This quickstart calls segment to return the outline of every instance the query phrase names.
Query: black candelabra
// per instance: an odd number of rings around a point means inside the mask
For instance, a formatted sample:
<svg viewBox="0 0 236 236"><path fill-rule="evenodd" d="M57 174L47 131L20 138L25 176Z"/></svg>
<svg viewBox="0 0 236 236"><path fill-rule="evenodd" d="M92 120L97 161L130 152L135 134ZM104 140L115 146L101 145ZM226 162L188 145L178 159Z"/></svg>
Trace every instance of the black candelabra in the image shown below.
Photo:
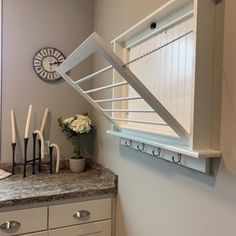
<svg viewBox="0 0 236 236"><path fill-rule="evenodd" d="M53 147L49 147L49 155L50 159L49 162L42 162L42 156L41 149L41 145L45 145L43 144L42 144L40 139L38 139L38 154L36 154L37 144L37 133L34 132L32 135L33 137L33 150L32 159L28 159L28 151L27 153L28 148L28 144L29 138L24 138L24 159L23 163L16 162L16 156L15 158L16 150L16 143L13 143L11 144L12 148L12 174L14 175L16 172L16 166L22 166L23 168L23 177L26 177L27 171L27 165L32 166L32 174L33 176L36 172L36 166L38 166L38 172L41 172L42 170L42 165L49 165L50 172L52 175L53 171L53 157L52 159L53 153Z"/></svg>

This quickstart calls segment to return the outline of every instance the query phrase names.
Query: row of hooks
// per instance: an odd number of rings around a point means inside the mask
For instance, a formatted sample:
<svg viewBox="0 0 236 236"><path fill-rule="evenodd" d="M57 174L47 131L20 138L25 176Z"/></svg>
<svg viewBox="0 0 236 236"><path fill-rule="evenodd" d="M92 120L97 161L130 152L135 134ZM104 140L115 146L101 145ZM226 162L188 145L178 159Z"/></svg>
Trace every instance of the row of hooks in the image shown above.
<svg viewBox="0 0 236 236"><path fill-rule="evenodd" d="M182 154L178 153L177 158L176 156L172 156L172 159L173 163L177 164L181 164L182 156ZM157 150L152 149L154 150L152 150L152 155L155 157L160 157L161 159L161 154L162 150L161 148L157 148ZM137 145L137 150L142 151L140 152L144 152L146 145L145 143L140 144L142 145ZM129 140L129 142L127 141L125 141L125 146L130 147L132 147L132 140Z"/></svg>

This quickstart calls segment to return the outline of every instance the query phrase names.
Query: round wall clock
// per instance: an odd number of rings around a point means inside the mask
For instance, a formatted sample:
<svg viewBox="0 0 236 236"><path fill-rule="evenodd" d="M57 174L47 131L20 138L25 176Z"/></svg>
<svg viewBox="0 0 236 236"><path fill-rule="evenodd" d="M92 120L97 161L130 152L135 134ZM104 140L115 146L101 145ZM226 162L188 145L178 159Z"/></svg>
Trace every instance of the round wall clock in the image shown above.
<svg viewBox="0 0 236 236"><path fill-rule="evenodd" d="M59 74L56 72L56 68L65 60L65 57L63 53L59 50L55 48L51 47L45 47L36 52L33 59L33 67L36 73L40 78L49 82L54 82L61 78Z"/></svg>

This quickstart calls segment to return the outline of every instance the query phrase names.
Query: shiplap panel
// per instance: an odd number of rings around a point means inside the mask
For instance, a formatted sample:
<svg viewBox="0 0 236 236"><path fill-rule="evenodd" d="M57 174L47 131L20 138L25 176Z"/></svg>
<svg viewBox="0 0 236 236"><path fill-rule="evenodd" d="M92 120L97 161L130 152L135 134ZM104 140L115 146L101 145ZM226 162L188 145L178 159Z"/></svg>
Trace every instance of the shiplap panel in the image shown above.
<svg viewBox="0 0 236 236"><path fill-rule="evenodd" d="M193 68L194 38L192 33L160 50L130 65L129 67L144 84L164 105L179 122L190 132L192 114L191 116L192 108L193 86L194 77L193 76ZM131 60L178 37L183 34L187 33L193 29L193 20L191 18L141 43L130 49L129 54L129 59ZM146 120L153 120L164 123L162 119L155 114L145 114L129 113L129 119ZM150 109L150 108L145 101L128 101L128 109ZM142 129L147 129L147 125L141 124L133 124L129 123L128 127L135 127ZM128 95L131 96L137 96L136 92L131 88L129 86ZM151 125L151 130L159 131L162 132L163 128L155 127ZM165 127L164 129L164 133L168 132L172 133L170 129Z"/></svg>

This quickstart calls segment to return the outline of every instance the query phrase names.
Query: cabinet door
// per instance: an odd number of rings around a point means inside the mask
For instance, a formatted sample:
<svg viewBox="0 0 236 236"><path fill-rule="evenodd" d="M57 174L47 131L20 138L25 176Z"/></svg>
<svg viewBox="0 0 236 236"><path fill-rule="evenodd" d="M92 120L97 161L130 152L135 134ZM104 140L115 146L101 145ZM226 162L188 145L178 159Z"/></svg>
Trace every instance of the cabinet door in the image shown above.
<svg viewBox="0 0 236 236"><path fill-rule="evenodd" d="M41 208L37 208L18 210L14 211L2 212L0 214L0 219L1 225L0 232L0 236L18 235L22 235L33 232L37 232L41 231L42 232L47 230L47 207L39 207ZM9 223L11 227L6 228L6 227Z"/></svg>
<svg viewBox="0 0 236 236"><path fill-rule="evenodd" d="M73 226L49 231L49 236L66 236L64 235L73 236L87 236L85 235L94 236L111 236L111 222L109 219L108 221L98 222L80 225Z"/></svg>
<svg viewBox="0 0 236 236"><path fill-rule="evenodd" d="M25 234L21 236L48 236L48 231L43 231L45 232L39 232L37 233Z"/></svg>
<svg viewBox="0 0 236 236"><path fill-rule="evenodd" d="M53 229L82 224L93 222L104 221L110 219L111 219L111 207L112 205L111 198L104 198L106 199L101 199L89 201L85 201L81 202L65 204L52 206L49 207L49 229ZM84 210L89 213L88 214L87 216L83 217L75 217L75 213L79 212Z"/></svg>

